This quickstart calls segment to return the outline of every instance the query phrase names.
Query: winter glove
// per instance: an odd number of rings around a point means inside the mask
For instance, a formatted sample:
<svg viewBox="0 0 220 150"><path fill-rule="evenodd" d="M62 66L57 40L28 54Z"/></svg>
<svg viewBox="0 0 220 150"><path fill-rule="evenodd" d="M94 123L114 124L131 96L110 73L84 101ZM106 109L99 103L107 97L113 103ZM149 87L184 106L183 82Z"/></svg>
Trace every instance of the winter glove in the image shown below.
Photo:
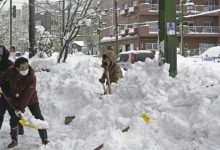
<svg viewBox="0 0 220 150"><path fill-rule="evenodd" d="M21 117L22 115L21 116L21 111L17 110L16 109L15 113L17 117Z"/></svg>
<svg viewBox="0 0 220 150"><path fill-rule="evenodd" d="M101 83L105 83L105 79L104 78L100 78L99 81Z"/></svg>
<svg viewBox="0 0 220 150"><path fill-rule="evenodd" d="M0 87L0 94L4 93L3 92L1 86Z"/></svg>

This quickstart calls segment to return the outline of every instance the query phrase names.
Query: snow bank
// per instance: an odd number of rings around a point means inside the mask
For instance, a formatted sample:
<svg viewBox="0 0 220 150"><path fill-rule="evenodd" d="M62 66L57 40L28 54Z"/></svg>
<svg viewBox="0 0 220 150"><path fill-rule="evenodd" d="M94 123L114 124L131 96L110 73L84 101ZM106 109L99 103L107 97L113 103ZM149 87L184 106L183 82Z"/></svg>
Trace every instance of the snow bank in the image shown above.
<svg viewBox="0 0 220 150"><path fill-rule="evenodd" d="M158 60L147 60L143 63L136 63L131 69L127 71L123 79L117 84L112 84L113 94L104 96L100 99L100 94L103 93L101 84L97 81L103 72L100 66L101 59L87 56L83 54L74 54L69 57L66 64L62 64L50 65L50 72L37 72L37 88L42 111L46 118L50 123L51 128L48 130L50 142L47 146L39 146L38 149L43 150L84 150L93 149L104 143L103 150L165 150L169 149L182 150L188 149L211 150L220 149L220 98L219 94L220 88L220 78L218 74L220 71L220 64L215 64L198 62L178 56L178 75L174 78L169 77L168 70L170 66L166 64L162 67L158 67ZM140 116L144 111L151 115L152 121L146 124ZM64 117L68 115L76 115L76 118L67 126L64 125ZM129 126L128 132L121 133L121 131Z"/></svg>
<svg viewBox="0 0 220 150"><path fill-rule="evenodd" d="M158 67L158 61L147 60L145 63L137 63L132 69L127 72L125 76L117 85L113 85L113 94L106 96L100 101L94 92L101 88L97 83L97 74L100 74L100 68L97 62L80 63L74 67L74 70L64 70L65 74L61 74L59 82L55 87L60 87L58 94L50 100L56 100L55 104L61 108L56 110L59 114L68 113L68 110L72 110L72 114L76 114L76 119L68 126L71 130L74 137L71 145L66 149L75 149L80 150L93 149L104 142L104 150L111 150L115 149L120 150L141 150L145 149L156 150L161 149L165 150L170 148L179 150L190 149L217 149L220 141L219 130L219 124L220 118L218 108L220 99L219 94L220 86L216 85L219 81L219 77L215 74L213 68L193 62L188 63L175 79L170 77L168 72L169 64L162 67ZM142 112L147 112L152 116L153 121L147 124L139 117ZM58 144L70 143L68 138L57 143L51 143L52 147ZM186 62L185 58L179 57L179 66ZM128 126L131 127L127 133L123 133L120 131ZM53 78L48 80L53 82ZM57 99L62 99L60 103ZM87 84L83 84L85 80ZM48 97L48 92L45 96ZM216 109L209 109L210 107Z"/></svg>

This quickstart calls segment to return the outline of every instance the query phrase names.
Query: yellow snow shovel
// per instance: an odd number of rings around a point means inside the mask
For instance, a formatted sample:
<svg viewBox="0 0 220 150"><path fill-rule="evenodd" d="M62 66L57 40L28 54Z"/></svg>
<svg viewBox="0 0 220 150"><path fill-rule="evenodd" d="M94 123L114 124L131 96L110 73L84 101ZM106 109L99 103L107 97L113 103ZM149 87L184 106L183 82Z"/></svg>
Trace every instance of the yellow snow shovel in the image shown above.
<svg viewBox="0 0 220 150"><path fill-rule="evenodd" d="M149 123L152 119L150 115L147 113L145 112L140 115L140 116L144 121L145 123Z"/></svg>
<svg viewBox="0 0 220 150"><path fill-rule="evenodd" d="M0 88L0 95L2 95L7 102L10 106L10 107L14 109L16 114L19 118L19 123L23 126L30 128L36 129L40 129L41 128L37 126L30 123L24 118L22 117L21 112L17 111L13 104L11 103L11 99L4 94L6 93L3 93L1 86Z"/></svg>
<svg viewBox="0 0 220 150"><path fill-rule="evenodd" d="M42 129L38 126L30 123L21 116L19 122L22 126L35 129Z"/></svg>

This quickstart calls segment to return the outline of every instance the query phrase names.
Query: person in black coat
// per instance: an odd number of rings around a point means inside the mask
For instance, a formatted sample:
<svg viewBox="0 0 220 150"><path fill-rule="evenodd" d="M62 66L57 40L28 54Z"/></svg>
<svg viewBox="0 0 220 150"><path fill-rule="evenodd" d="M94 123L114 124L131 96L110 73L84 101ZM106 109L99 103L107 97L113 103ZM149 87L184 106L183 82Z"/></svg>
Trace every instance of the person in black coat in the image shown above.
<svg viewBox="0 0 220 150"><path fill-rule="evenodd" d="M18 134L23 134L23 126L21 126L20 124L19 129L17 123L19 118L16 116L15 112L16 111L11 108L3 96L0 96L0 130L1 128L3 123L4 117L6 110L7 110L11 118L10 121L11 132L10 134L12 139L15 139L16 142L17 138L17 134L19 130L20 133ZM10 59L9 61L9 56L10 54L8 50L2 45L0 45L0 74L1 74L5 71L12 66L13 66L13 63ZM10 91L9 84L6 82L5 81L1 87L5 95L10 97ZM17 144L15 141L13 144L13 142L9 144L8 147L11 148L17 145Z"/></svg>

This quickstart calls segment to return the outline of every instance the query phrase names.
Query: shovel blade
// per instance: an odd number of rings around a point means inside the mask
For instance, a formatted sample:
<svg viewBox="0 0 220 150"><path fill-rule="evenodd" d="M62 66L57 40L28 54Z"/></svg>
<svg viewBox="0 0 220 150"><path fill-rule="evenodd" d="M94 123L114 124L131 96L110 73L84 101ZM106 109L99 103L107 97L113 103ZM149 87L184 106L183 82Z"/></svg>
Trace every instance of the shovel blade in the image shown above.
<svg viewBox="0 0 220 150"><path fill-rule="evenodd" d="M20 124L25 127L36 129L42 129L40 127L35 125L31 124L22 117L19 121Z"/></svg>

